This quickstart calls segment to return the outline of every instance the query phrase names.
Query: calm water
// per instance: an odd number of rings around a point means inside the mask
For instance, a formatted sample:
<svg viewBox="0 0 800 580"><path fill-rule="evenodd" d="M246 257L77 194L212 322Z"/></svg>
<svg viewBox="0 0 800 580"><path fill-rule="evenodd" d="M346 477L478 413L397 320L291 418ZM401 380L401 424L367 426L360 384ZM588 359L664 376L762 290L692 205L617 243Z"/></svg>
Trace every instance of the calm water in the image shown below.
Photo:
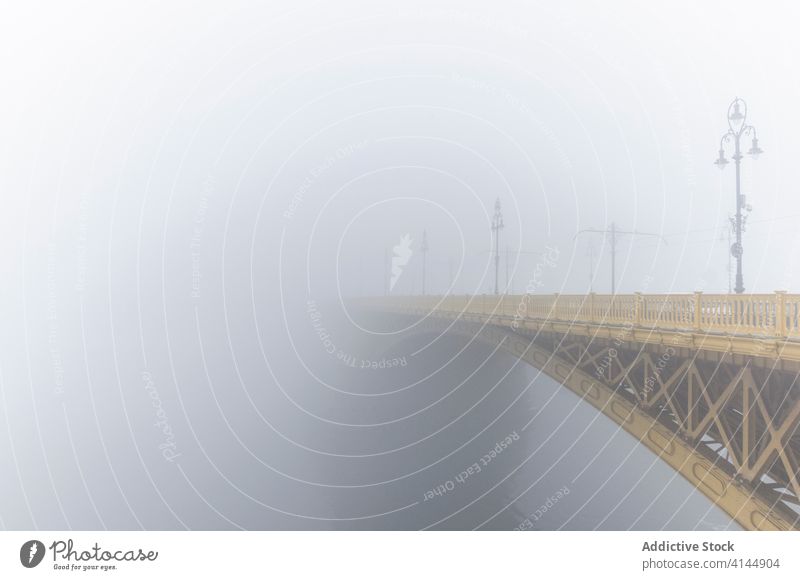
<svg viewBox="0 0 800 580"><path fill-rule="evenodd" d="M0 436L0 457L17 472L0 480L2 526L11 529L420 529L701 529L737 527L689 484L617 426L566 390L518 360L462 338L368 334L321 306L282 329L279 316L257 322L245 315L230 318L231 333L223 333L211 314L198 317L188 308L169 344L157 342L164 334L156 327L147 342L149 355L146 366L137 358L138 341L81 340L61 344L65 370L62 393L52 394L45 376L29 379L6 369L2 386L10 437ZM31 365L47 373L50 352L37 348ZM31 337L46 345L47 327L30 327ZM90 376L81 375L85 355L91 359Z"/></svg>
<svg viewBox="0 0 800 580"><path fill-rule="evenodd" d="M327 365L328 376L338 376L357 396L336 397L331 413L350 423L388 423L373 427L343 428L342 437L330 440L343 450L366 449L385 454L346 460L348 482L374 484L363 489L328 489L332 503L344 514L395 513L366 520L334 523L334 527L359 528L515 529L580 530L607 529L739 529L738 525L672 469L606 417L545 375L512 357L466 339L428 336L386 346L380 340L359 342L357 349L370 354L342 358L354 367ZM400 361L395 368L376 368L368 362L384 360L389 367L394 356Z"/></svg>

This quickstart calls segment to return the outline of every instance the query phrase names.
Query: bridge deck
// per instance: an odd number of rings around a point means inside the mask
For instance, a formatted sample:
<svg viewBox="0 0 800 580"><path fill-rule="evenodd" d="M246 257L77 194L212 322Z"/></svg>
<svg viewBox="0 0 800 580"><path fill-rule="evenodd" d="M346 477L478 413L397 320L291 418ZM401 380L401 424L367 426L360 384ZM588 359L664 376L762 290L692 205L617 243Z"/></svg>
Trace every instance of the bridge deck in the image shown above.
<svg viewBox="0 0 800 580"><path fill-rule="evenodd" d="M714 351L800 361L800 295L787 293L734 295L726 294L705 294L698 292L693 294L567 295L552 294L548 295L402 296L364 299L368 302L385 310L413 311L420 314L432 314L451 318L470 315L516 329L538 329L544 327L560 331L591 335L615 333L621 327L631 334L630 338L639 342L681 345Z"/></svg>

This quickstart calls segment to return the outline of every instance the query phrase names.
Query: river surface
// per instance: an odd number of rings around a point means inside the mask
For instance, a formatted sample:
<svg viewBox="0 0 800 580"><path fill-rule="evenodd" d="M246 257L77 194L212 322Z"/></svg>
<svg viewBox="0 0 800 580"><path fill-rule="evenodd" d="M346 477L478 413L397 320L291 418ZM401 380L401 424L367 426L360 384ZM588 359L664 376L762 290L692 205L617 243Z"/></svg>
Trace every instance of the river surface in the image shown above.
<svg viewBox="0 0 800 580"><path fill-rule="evenodd" d="M347 481L365 488L329 489L331 501L343 515L390 514L364 520L336 522L335 527L353 528L583 530L699 530L740 529L736 523L669 466L603 414L552 379L510 355L467 338L432 334L401 339L387 347L355 340L352 353L340 346L347 343L342 337L329 357L326 376L336 376L354 394L335 398L331 413L347 423L381 423L377 425L348 428L346 436L328 440L343 449L376 455L349 459Z"/></svg>
<svg viewBox="0 0 800 580"><path fill-rule="evenodd" d="M566 389L514 357L465 337L408 332L394 320L348 320L331 307L299 297L288 324L280 314L255 317L230 310L226 320L215 310L172 307L167 326L161 327L156 316L139 327L134 316L115 318L113 327L61 317L58 382L53 383L47 324L26 321L30 356L7 360L0 387L5 428L0 435L0 458L10 470L0 481L0 524L9 529L267 529L648 530L739 529L736 524L672 469L606 417Z"/></svg>

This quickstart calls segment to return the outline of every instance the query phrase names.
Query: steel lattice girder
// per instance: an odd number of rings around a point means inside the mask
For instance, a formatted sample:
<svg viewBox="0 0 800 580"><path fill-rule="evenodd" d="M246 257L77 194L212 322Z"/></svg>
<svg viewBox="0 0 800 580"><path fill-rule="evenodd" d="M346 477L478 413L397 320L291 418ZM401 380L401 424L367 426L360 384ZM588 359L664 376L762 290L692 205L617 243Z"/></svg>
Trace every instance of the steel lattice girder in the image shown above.
<svg viewBox="0 0 800 580"><path fill-rule="evenodd" d="M632 342L627 331L600 339L554 332L518 333L497 325L432 316L416 327L416 331L457 333L498 345L555 379L604 413L662 458L747 530L797 529L800 519L790 505L800 506L797 458L800 440L796 433L800 419L800 398L793 387L799 374L768 363L715 352L712 357L700 356L698 350Z"/></svg>

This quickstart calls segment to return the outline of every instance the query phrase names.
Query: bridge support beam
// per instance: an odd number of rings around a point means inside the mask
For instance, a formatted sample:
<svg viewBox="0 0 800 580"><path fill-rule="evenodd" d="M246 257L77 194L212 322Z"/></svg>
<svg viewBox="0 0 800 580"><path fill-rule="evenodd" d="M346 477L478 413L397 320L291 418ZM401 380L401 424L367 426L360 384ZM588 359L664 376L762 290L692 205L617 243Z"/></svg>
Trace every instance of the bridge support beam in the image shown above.
<svg viewBox="0 0 800 580"><path fill-rule="evenodd" d="M431 317L424 323L431 332L455 332L496 345L534 366L596 407L677 471L743 527L750 530L798 530L798 512L790 506L800 506L800 482L798 478L798 441L795 435L800 421L800 396L791 387L799 374L741 361L726 360L726 354L715 353L717 362L703 358L690 348L644 345L632 342L633 333L624 333L613 339L594 340L581 336L541 331L527 335L495 325Z"/></svg>

